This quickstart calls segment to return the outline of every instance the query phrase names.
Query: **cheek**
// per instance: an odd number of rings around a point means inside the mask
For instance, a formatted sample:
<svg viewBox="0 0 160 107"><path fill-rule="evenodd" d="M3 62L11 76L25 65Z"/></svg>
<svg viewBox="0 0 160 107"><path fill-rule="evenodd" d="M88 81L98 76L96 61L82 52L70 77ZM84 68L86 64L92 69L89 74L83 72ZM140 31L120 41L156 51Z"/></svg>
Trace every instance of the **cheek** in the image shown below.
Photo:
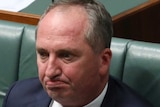
<svg viewBox="0 0 160 107"><path fill-rule="evenodd" d="M89 62L85 60L80 60L82 61L79 61L73 64L68 65L63 68L63 72L66 77L70 79L74 85L79 85L84 83L88 81L87 80L93 79L94 77L92 76L98 75L98 65L97 61L93 62L95 61Z"/></svg>
<svg viewBox="0 0 160 107"><path fill-rule="evenodd" d="M84 63L76 63L66 67L63 72L66 77L70 80L71 84L71 88L73 92L76 96L80 96L84 94L88 94L91 90L89 89L96 89L95 84L99 84L100 79L99 76L95 76L98 75L99 75L97 71L98 71L96 66L94 63L87 63L89 64L82 62ZM86 88L86 87L90 87L91 88Z"/></svg>
<svg viewBox="0 0 160 107"><path fill-rule="evenodd" d="M38 69L38 73L40 81L42 82L45 75L45 71L46 69L45 64L42 63L37 61Z"/></svg>
<svg viewBox="0 0 160 107"><path fill-rule="evenodd" d="M79 76L80 76L80 72L79 65L73 64L68 64L70 65L65 65L62 70L63 74L71 81L73 82L75 79L76 78Z"/></svg>

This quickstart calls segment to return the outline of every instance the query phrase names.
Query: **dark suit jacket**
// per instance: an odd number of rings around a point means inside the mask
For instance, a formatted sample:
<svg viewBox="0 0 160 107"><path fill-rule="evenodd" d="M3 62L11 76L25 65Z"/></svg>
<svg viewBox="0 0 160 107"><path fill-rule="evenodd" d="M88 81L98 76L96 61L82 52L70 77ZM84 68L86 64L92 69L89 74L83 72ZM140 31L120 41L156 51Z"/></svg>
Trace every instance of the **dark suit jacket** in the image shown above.
<svg viewBox="0 0 160 107"><path fill-rule="evenodd" d="M51 99L43 89L41 84L38 78L34 78L32 79L24 80L16 83L12 86L5 98L3 105L3 107L49 107L49 105L51 101ZM128 87L119 81L111 77L110 77L108 85L108 89L102 104L101 107L153 107L148 102L143 99L138 95L134 92Z"/></svg>

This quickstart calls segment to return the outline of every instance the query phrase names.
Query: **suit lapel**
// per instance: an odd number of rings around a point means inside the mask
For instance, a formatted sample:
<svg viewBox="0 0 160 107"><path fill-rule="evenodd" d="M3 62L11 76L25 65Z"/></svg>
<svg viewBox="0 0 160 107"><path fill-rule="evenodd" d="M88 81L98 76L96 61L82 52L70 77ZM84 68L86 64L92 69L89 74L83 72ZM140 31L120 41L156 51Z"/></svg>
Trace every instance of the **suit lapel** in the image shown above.
<svg viewBox="0 0 160 107"><path fill-rule="evenodd" d="M42 99L38 101L38 99L36 103L35 101L35 106L32 107L49 107L51 100L52 99L48 98L46 99Z"/></svg>

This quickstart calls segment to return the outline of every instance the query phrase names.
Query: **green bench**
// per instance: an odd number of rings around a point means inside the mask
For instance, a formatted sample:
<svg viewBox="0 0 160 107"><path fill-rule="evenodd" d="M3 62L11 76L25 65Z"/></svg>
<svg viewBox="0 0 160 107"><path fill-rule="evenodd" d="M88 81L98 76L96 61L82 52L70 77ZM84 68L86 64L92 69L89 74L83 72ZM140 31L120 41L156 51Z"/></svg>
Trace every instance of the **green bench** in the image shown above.
<svg viewBox="0 0 160 107"><path fill-rule="evenodd" d="M113 37L111 45L111 49L113 53L113 56L110 69L110 74L127 84L136 91L147 99L157 107L160 107L160 91L159 93L160 87L160 44L150 43L140 41L136 41L127 39L117 38ZM12 22L4 21L0 20L0 107L2 106L2 102L6 92L11 85L16 81L37 76L36 54L35 49L35 34L36 26Z"/></svg>

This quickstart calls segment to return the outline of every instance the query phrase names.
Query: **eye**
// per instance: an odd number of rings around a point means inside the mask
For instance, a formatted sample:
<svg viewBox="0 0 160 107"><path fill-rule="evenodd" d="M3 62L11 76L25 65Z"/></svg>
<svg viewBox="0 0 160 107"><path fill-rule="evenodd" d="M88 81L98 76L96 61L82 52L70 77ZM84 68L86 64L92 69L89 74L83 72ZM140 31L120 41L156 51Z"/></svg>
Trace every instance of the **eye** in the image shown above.
<svg viewBox="0 0 160 107"><path fill-rule="evenodd" d="M59 55L62 59L63 58L67 60L71 60L73 56L71 54L67 53L62 53Z"/></svg>
<svg viewBox="0 0 160 107"><path fill-rule="evenodd" d="M64 61L67 62L72 62L73 61L75 57L72 53L68 52L64 51L66 52L60 52L58 56Z"/></svg>
<svg viewBox="0 0 160 107"><path fill-rule="evenodd" d="M47 59L49 57L49 53L45 50L43 49L41 49L37 51L38 54L42 60Z"/></svg>

